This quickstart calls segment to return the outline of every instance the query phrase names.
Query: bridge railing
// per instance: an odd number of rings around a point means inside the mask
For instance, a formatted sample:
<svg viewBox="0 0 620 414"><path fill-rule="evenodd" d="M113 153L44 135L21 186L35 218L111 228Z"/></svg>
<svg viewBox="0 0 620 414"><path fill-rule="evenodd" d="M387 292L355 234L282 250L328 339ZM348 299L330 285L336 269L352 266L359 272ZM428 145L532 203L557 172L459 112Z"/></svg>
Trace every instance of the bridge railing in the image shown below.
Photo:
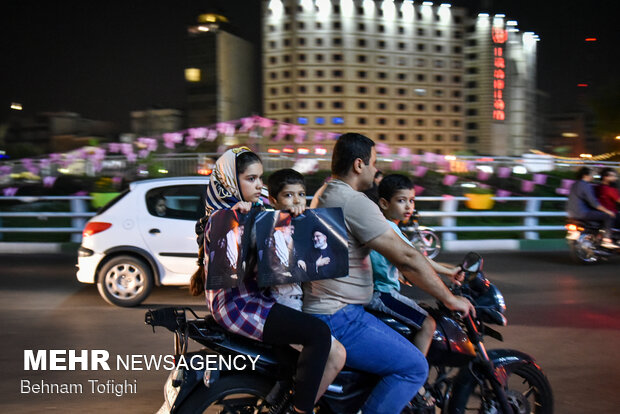
<svg viewBox="0 0 620 414"><path fill-rule="evenodd" d="M444 241L457 240L457 234L463 232L523 232L523 239L538 239L542 231L564 231L564 224L540 224L538 219L551 217L560 218L567 217L564 208L566 197L493 197L496 203L510 203L514 206L516 201L521 206L520 210L507 211L489 210L474 210L464 209L464 203L468 197L438 196L436 197L416 197L416 204L421 216L421 224L426 224L424 218L433 219L439 223L434 229L441 234ZM0 241L6 233L70 233L72 242L81 242L81 233L87 220L96 214L89 206L92 196L0 196ZM513 224L472 225L457 222L459 218L481 218L479 217L500 218L517 218L521 223L517 225ZM59 226L45 225L47 220L61 218L70 220L70 226ZM28 225L15 226L10 220L15 219L32 219ZM61 211L42 211L36 206L49 207L51 203L58 206ZM555 202L556 210L541 209L543 202ZM15 208L16 204L22 208Z"/></svg>

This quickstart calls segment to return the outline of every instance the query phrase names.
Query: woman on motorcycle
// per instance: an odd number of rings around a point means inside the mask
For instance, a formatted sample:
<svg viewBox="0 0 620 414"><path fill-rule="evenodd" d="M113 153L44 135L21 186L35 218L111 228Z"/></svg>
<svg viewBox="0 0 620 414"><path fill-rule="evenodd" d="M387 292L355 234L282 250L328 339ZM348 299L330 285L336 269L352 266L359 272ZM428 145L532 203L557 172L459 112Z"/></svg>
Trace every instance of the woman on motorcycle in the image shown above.
<svg viewBox="0 0 620 414"><path fill-rule="evenodd" d="M270 344L299 344L303 347L298 359L295 381L295 394L293 398L293 408L295 412L303 413L312 412L315 402L335 377L344 364L344 347L332 339L329 327L317 318L277 303L268 291L258 287L255 270L252 276L239 281L238 286L231 288L206 291L207 304L215 320L231 332ZM252 208L262 208L259 201L263 185L261 177L263 172L262 162L258 156L245 147L228 150L218 159L211 175L206 198L206 220L218 209L231 209L247 214ZM205 251L204 247L209 239L209 223L202 219L197 225L199 248L199 269L192 277L190 289L195 296L204 292L206 274L204 264ZM329 369L324 371L332 348ZM206 233L199 229L206 224ZM300 213L293 211L294 216Z"/></svg>

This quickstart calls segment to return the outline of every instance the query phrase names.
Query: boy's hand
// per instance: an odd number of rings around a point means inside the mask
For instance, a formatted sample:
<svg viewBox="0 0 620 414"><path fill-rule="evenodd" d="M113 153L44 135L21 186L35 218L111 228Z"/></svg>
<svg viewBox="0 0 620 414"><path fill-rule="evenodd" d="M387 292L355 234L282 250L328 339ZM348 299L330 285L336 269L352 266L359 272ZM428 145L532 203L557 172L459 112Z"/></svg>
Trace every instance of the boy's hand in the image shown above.
<svg viewBox="0 0 620 414"><path fill-rule="evenodd" d="M289 208L289 210L290 214L294 217L296 217L300 215L305 211L306 207L305 205L296 205Z"/></svg>
<svg viewBox="0 0 620 414"><path fill-rule="evenodd" d="M461 266L457 266L453 268L452 268L448 274L448 275L453 283L459 286L460 286L462 281L464 280L465 274Z"/></svg>
<svg viewBox="0 0 620 414"><path fill-rule="evenodd" d="M248 213L251 209L252 205L252 203L243 201L238 201L232 208L232 210L237 210L242 213L244 214Z"/></svg>

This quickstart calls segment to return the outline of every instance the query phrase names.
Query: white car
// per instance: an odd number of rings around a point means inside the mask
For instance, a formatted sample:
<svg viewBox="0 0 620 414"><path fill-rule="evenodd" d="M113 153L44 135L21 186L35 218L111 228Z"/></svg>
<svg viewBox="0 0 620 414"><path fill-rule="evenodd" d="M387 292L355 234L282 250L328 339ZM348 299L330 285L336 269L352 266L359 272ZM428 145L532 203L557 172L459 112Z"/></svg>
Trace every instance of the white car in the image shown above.
<svg viewBox="0 0 620 414"><path fill-rule="evenodd" d="M196 220L204 215L204 199L209 177L176 177L132 182L128 189L101 209L85 226L81 245L78 251L77 278L82 283L97 283L99 293L109 303L121 306L135 306L141 303L150 293L153 286L188 285L191 276L197 268L197 248L195 229Z"/></svg>

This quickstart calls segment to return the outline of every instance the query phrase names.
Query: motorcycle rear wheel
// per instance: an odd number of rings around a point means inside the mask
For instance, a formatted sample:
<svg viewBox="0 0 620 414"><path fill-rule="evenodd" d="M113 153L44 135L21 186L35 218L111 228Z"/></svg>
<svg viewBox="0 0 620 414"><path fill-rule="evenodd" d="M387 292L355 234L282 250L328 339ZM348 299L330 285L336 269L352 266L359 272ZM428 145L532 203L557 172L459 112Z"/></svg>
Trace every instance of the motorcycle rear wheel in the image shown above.
<svg viewBox="0 0 620 414"><path fill-rule="evenodd" d="M582 264L592 264L599 261L599 256L596 251L597 243L593 234L581 234L579 238L571 242L569 246L572 259L577 263Z"/></svg>
<svg viewBox="0 0 620 414"><path fill-rule="evenodd" d="M542 371L535 364L525 364L514 367L507 367L507 399L515 414L553 414L553 397L550 383ZM474 377L470 376L469 380L456 387L449 403L449 413L454 414L468 413L489 414L499 414L501 411L497 402L488 396L493 392L489 389L482 390L480 385Z"/></svg>
<svg viewBox="0 0 620 414"><path fill-rule="evenodd" d="M240 374L222 377L208 388L202 383L189 395L180 408L179 413L194 413L213 414L217 413L238 414L269 413L269 405L265 402L265 398L272 388L274 384L262 377L248 374Z"/></svg>

